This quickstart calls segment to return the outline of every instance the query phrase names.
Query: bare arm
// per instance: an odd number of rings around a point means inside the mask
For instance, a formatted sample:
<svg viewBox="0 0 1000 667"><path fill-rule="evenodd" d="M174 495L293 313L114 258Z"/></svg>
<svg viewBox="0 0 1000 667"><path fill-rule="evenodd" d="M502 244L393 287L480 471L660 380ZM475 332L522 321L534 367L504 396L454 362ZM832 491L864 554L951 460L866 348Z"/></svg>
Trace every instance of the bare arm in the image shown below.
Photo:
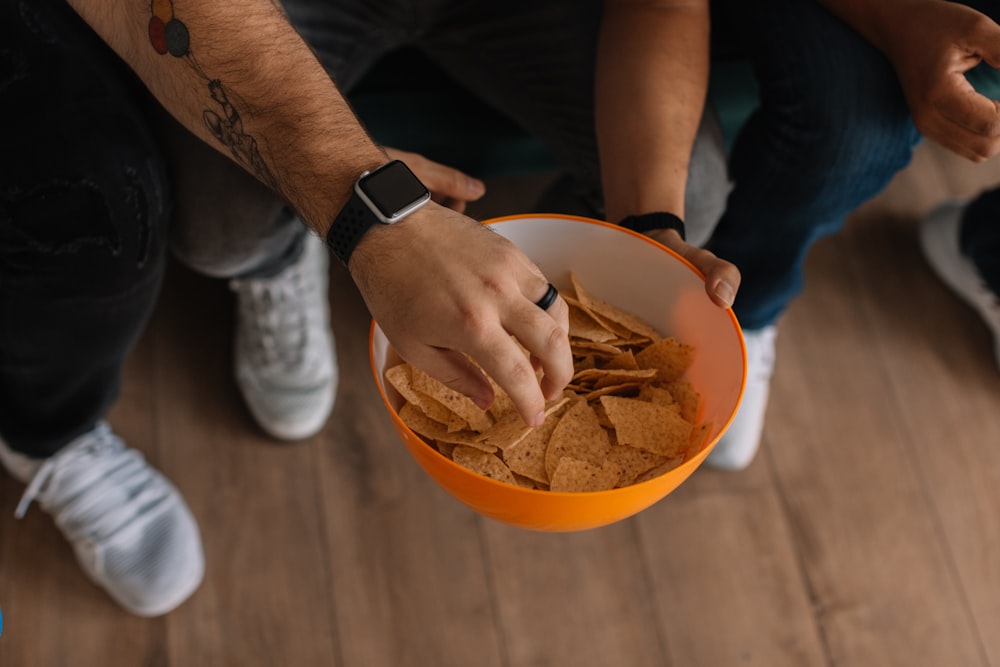
<svg viewBox="0 0 1000 667"><path fill-rule="evenodd" d="M684 200L691 154L705 104L709 67L709 9L707 0L607 0L602 21L596 76L596 120L607 218L615 223L630 215L665 212L684 217ZM738 269L707 251L686 244L674 230L652 230L648 235L682 254L706 275L706 292L722 308L731 305L740 281Z"/></svg>
<svg viewBox="0 0 1000 667"><path fill-rule="evenodd" d="M189 0L109 3L98 0L69 0L71 4L98 34L133 68L162 105L190 131L237 162L286 199L321 234L348 198L353 181L361 172L383 164L388 159L363 130L328 75L277 7L268 1L230 3Z"/></svg>
<svg viewBox="0 0 1000 667"><path fill-rule="evenodd" d="M1000 27L988 17L966 6L945 0L823 0L822 4L852 27L889 58L897 73L916 125L924 135L970 160L981 161L1000 153L1000 103L976 92L963 74L984 61L994 67L1000 67Z"/></svg>
<svg viewBox="0 0 1000 667"><path fill-rule="evenodd" d="M230 157L276 191L322 236L348 199L356 177L387 161L387 156L367 135L328 75L272 0L244 0L232 3L201 0L128 0L117 4L100 0L69 0L74 8L134 70L166 109L192 132ZM557 396L573 374L568 338L568 308L561 299L546 312L533 305L545 292L546 278L514 245L453 210L432 202L398 224L376 226L360 240L348 266L371 312L402 357L487 407L494 397L490 384L465 356L469 355L510 395L527 423L540 423L545 399ZM512 336L527 348L544 374L541 384Z"/></svg>
<svg viewBox="0 0 1000 667"><path fill-rule="evenodd" d="M596 77L596 118L608 219L617 221L628 215L659 211L671 212L683 218L685 188L691 152L704 106L709 68L709 19L707 2L655 2L619 0L606 3L600 39Z"/></svg>

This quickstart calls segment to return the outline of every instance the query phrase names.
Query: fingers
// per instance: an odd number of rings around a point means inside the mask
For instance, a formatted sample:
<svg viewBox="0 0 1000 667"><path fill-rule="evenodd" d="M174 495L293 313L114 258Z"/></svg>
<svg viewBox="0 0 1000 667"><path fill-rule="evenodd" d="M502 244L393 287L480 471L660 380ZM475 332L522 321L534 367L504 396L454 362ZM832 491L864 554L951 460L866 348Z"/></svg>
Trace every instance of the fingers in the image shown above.
<svg viewBox="0 0 1000 667"><path fill-rule="evenodd" d="M973 162L982 162L1000 153L1000 135L993 137L980 135L957 125L951 121L939 115L934 115L929 118L923 117L915 120L918 129L923 136L934 141L950 151Z"/></svg>
<svg viewBox="0 0 1000 667"><path fill-rule="evenodd" d="M960 71L952 76L947 87L937 92L929 113L914 112L915 121L923 134L969 159L986 159L1000 152L1000 103L976 92Z"/></svg>
<svg viewBox="0 0 1000 667"><path fill-rule="evenodd" d="M977 12L978 16L975 29L971 30L966 47L976 53L991 66L996 69L1000 69L1000 24L988 16Z"/></svg>
<svg viewBox="0 0 1000 667"><path fill-rule="evenodd" d="M914 64L903 70L901 78L916 126L924 136L973 161L980 162L1000 153L1000 103L977 92L965 74L984 61L994 67L1000 66L1000 25L981 13L958 4L945 3L936 7L936 11L946 11L937 33L946 41L941 46L923 45L922 51L939 52L938 59L921 67Z"/></svg>
<svg viewBox="0 0 1000 667"><path fill-rule="evenodd" d="M559 298L545 310L540 309L533 303L525 310L525 314L507 328L530 353L532 366L542 372L541 390L546 400L551 400L559 396L574 374L573 359L568 337L569 323L569 308L564 300Z"/></svg>
<svg viewBox="0 0 1000 667"><path fill-rule="evenodd" d="M495 397L493 389L483 372L464 355L453 350L423 346L402 356L408 361L452 389L467 396L480 408L486 411L492 404Z"/></svg>
<svg viewBox="0 0 1000 667"><path fill-rule="evenodd" d="M373 317L401 356L451 388L469 396L482 407L489 407L494 397L487 383L490 378L507 394L526 423L537 424L542 418L546 396L557 396L572 377L572 359L568 339L568 306L559 298L545 311L534 303L546 292L547 280L535 264L511 242L477 222L432 203L399 224L372 230L358 246L349 268ZM403 256L420 257L423 270L415 272ZM542 381L536 376L535 365L541 369Z"/></svg>
<svg viewBox="0 0 1000 667"><path fill-rule="evenodd" d="M675 230L652 230L648 235L678 253L704 274L706 292L713 303L723 308L728 308L732 306L741 281L740 271L731 263L719 258L710 251L693 246L683 241Z"/></svg>
<svg viewBox="0 0 1000 667"><path fill-rule="evenodd" d="M521 296L499 318L481 326L478 335L469 336L465 351L468 355L442 348L426 347L404 357L450 387L468 396L482 408L487 409L495 398L483 371L506 392L526 424L536 426L544 421L545 401L557 398L573 376L574 370L568 335L568 305L559 298L546 311L539 308L527 297ZM469 361L470 356L482 370ZM536 372L541 372L541 383L538 378Z"/></svg>
<svg viewBox="0 0 1000 667"><path fill-rule="evenodd" d="M506 391L526 424L538 427L544 420L545 399L556 398L572 377L573 373L572 357L566 330L543 311L525 301L525 305L511 316L512 320L501 327L494 329L488 337L480 339L479 343L470 353L496 383ZM539 363L543 375L541 386L536 377L534 363ZM562 309L567 308L564 302L558 302ZM527 357L521 346L529 352Z"/></svg>

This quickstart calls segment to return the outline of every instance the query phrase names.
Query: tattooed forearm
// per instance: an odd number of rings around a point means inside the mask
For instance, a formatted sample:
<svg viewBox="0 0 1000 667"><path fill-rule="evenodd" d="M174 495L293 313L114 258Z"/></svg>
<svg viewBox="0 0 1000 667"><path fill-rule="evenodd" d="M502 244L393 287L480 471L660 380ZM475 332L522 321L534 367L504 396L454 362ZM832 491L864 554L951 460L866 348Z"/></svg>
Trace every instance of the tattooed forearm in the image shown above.
<svg viewBox="0 0 1000 667"><path fill-rule="evenodd" d="M234 160L252 173L262 182L276 191L281 192L280 185L261 154L257 140L244 129L240 114L220 80L209 76L201 68L190 49L190 36L187 26L174 15L173 0L151 0L151 16L148 26L149 39L155 51L161 55L167 54L183 60L206 82L211 100L215 106L203 109L203 120L210 134L229 150Z"/></svg>

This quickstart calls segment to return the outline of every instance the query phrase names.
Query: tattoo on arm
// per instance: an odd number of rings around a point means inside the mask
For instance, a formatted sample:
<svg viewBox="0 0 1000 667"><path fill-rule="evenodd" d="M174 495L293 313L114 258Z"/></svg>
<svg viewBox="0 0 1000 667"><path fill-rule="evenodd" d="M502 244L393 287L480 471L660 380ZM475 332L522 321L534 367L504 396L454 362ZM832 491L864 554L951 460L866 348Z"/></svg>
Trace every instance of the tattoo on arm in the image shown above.
<svg viewBox="0 0 1000 667"><path fill-rule="evenodd" d="M161 55L167 54L182 59L206 82L211 99L215 106L203 109L203 120L210 133L229 150L233 158L265 184L280 193L280 186L261 154L256 139L245 131L239 112L231 97L240 102L236 95L227 91L220 80L209 77L197 62L190 49L190 35L185 24L175 17L172 0L150 0L151 17L148 27L149 39L155 51Z"/></svg>

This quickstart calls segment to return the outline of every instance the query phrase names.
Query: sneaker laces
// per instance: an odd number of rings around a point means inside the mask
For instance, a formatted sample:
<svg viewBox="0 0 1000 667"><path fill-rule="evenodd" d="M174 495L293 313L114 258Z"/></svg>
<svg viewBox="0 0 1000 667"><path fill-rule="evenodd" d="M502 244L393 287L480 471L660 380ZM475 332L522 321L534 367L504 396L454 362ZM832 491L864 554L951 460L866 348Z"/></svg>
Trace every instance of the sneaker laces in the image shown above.
<svg viewBox="0 0 1000 667"><path fill-rule="evenodd" d="M310 322L320 317L313 298L318 289L317 281L307 279L303 266L306 262L304 258L273 279L252 279L232 280L231 285L240 295L240 308L250 357L255 364L261 366L281 365L290 370L308 362Z"/></svg>
<svg viewBox="0 0 1000 667"><path fill-rule="evenodd" d="M103 541L131 523L134 518L142 514L153 516L149 509L169 498L171 488L157 482L158 478L139 451L127 447L111 430L109 424L103 423L42 463L32 477L15 511L17 519L23 518L32 501L36 500L53 515L57 523L72 541L88 541L94 543Z"/></svg>

